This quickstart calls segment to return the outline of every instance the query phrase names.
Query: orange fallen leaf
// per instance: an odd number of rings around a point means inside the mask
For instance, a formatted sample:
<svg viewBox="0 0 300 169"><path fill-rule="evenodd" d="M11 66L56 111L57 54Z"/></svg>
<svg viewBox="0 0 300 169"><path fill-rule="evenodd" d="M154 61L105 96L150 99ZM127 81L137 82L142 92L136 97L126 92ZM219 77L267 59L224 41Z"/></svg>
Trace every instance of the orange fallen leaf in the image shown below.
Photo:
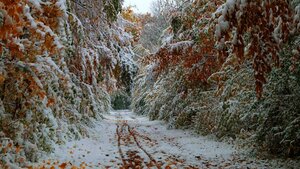
<svg viewBox="0 0 300 169"><path fill-rule="evenodd" d="M170 169L172 168L168 165L164 168L166 169Z"/></svg>
<svg viewBox="0 0 300 169"><path fill-rule="evenodd" d="M67 165L67 163L61 163L63 164L59 165L59 168L61 169L65 169Z"/></svg>

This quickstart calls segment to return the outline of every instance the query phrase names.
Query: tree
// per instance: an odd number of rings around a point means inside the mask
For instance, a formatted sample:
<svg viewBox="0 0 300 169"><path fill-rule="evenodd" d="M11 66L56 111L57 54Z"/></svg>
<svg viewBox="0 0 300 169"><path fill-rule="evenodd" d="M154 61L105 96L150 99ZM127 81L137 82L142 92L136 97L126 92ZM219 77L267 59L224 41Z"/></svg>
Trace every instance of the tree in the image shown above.
<svg viewBox="0 0 300 169"><path fill-rule="evenodd" d="M115 90L119 74L115 78L114 73L118 68L122 69L121 73L128 73L135 69L132 59L133 54L131 50L131 38L120 23L118 15L120 11L122 1L117 0L105 1L87 0L83 1L63 0L35 1L19 0L0 0L0 137L10 142L5 143L1 141L0 151L6 149L6 144L10 144L8 151L9 155L0 161L0 168L9 168L18 157L26 157L28 161L36 162L42 154L50 153L56 144L62 144L68 139L78 139L89 135L87 128L91 123L92 119L101 119L104 112L108 112L110 107L110 97L109 92ZM26 160L22 158L22 162L15 164L24 168ZM8 154L0 154L2 158Z"/></svg>
<svg viewBox="0 0 300 169"><path fill-rule="evenodd" d="M299 73L299 20L300 6L299 1L243 0L219 0L209 1L197 0L188 3L171 15L168 28L163 32L162 43L157 51L151 55L138 60L143 68L139 72L135 82L133 108L137 113L148 114L151 119L161 119L167 121L171 127L190 127L203 134L214 134L220 137L250 139L250 145L254 145L261 150L266 150L277 155L292 156L299 155L299 113L299 81L297 77ZM263 98L263 85L266 86Z"/></svg>
<svg viewBox="0 0 300 169"><path fill-rule="evenodd" d="M172 16L178 9L181 1L165 0L157 0L153 2L151 6L152 14L153 15L151 19L148 23L146 23L142 30L141 37L139 43L141 44L152 52L156 52L161 44L161 34L162 36L164 30L169 26L170 19Z"/></svg>
<svg viewBox="0 0 300 169"><path fill-rule="evenodd" d="M138 42L138 41L140 37L140 33L143 25L142 24L142 17L147 17L147 15L143 16L141 15L139 16L133 12L132 7L131 8L130 6L124 9L123 9L121 14L123 18L127 21L128 21L125 25L125 31L129 33L133 36L133 39L134 43Z"/></svg>
<svg viewBox="0 0 300 169"><path fill-rule="evenodd" d="M62 46L58 39L56 32L58 28L61 19L64 13L63 9L59 5L54 2L46 4L41 5L37 5L21 0L12 1L10 0L2 0L0 6L2 10L1 13L1 17L2 23L0 29L0 36L1 42L0 51L4 50L8 52L9 58L7 59L18 60L34 60L36 55L42 55L46 53L52 55L56 53ZM36 50L31 50L33 48Z"/></svg>
<svg viewBox="0 0 300 169"><path fill-rule="evenodd" d="M263 86L266 82L265 75L270 72L273 63L277 66L279 66L279 53L283 44L287 43L289 39L299 32L297 28L298 21L294 20L294 18L297 14L287 1L283 0L273 1L239 1L228 1L223 5L222 12L219 18L216 33L219 42L218 44L220 51L219 56L223 61L228 55L228 50L232 50L234 54L236 54L241 64L247 57L253 58L253 67L255 71L256 86L256 90L258 97L262 97Z"/></svg>

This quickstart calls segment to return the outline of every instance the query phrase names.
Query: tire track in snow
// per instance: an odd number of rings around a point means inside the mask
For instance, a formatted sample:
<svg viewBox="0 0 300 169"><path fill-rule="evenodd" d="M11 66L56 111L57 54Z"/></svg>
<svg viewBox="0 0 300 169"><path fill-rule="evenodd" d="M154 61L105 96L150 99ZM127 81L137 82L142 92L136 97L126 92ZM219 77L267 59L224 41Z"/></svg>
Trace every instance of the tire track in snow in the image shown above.
<svg viewBox="0 0 300 169"><path fill-rule="evenodd" d="M121 157L123 165L120 169L139 168L155 168L159 169L166 168L173 168L169 166L178 165L176 164L180 163L185 166L184 169L193 169L197 168L190 165L185 165L184 163L185 160L181 160L171 155L165 154L168 156L165 158L160 158L159 162L153 157L154 153L149 153L144 147L144 146L148 147L149 143L158 144L157 141L152 139L148 137L149 133L147 134L143 132L139 133L135 127L131 127L128 120L122 118L121 114L118 113L116 116L118 120L116 126L117 124L116 134L117 134L119 153ZM139 153L145 154L148 159L149 157L149 162L140 156ZM130 146L135 145L134 148ZM134 120L134 118L131 119Z"/></svg>
<svg viewBox="0 0 300 169"><path fill-rule="evenodd" d="M128 124L124 121L120 120L117 124L117 128L116 130L118 139L118 143L119 153L121 157L123 164L124 165L120 168L123 169L127 169L132 168L136 169L145 167L142 165L143 163L147 166L148 166L146 161L139 155L139 151L135 149L130 149L129 145L132 144L130 140L132 139L132 137L128 129ZM125 143L124 144L124 147L127 148L126 154L126 158L125 156L122 149L122 145L121 142Z"/></svg>
<svg viewBox="0 0 300 169"><path fill-rule="evenodd" d="M208 169L231 168L278 168L278 164L274 164L254 158L249 158L238 152L229 145L217 142L206 137L200 136L196 136L192 133L179 130L168 130L164 124L158 121L150 122L147 118L135 116L132 112L126 111L120 112L113 112L109 115L106 115L104 121L97 125L92 136L88 138L68 142L66 145L58 146L53 156L43 162L34 164L37 168L44 167L48 168L53 167L58 168L66 165L66 169L77 168L79 169L90 168L98 169L103 168L136 169L140 168L151 169L157 168L172 169ZM283 164L280 168L284 169Z"/></svg>
<svg viewBox="0 0 300 169"><path fill-rule="evenodd" d="M150 164L148 165L153 165L157 167L159 169L161 169L162 164L158 164L156 160L152 157L152 155L145 150L141 145L138 140L136 136L136 131L128 125L128 130L130 134L133 138L137 146L148 156L150 160Z"/></svg>
<svg viewBox="0 0 300 169"><path fill-rule="evenodd" d="M116 132L117 136L118 146L119 153L124 166L128 166L127 165L124 154L121 148L121 135L119 129L120 127L118 123L117 125Z"/></svg>

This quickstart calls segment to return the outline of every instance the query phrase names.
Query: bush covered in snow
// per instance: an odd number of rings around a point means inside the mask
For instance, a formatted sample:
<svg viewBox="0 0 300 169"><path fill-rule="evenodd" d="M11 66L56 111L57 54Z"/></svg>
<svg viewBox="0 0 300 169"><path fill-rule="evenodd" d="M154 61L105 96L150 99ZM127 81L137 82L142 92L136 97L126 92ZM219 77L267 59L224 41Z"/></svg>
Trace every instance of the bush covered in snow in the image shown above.
<svg viewBox="0 0 300 169"><path fill-rule="evenodd" d="M11 147L19 146L21 150L17 153L6 153L2 150L0 168L11 163L19 157L18 153L22 152L22 157L26 158L31 161L36 161L46 152L51 152L55 144L62 144L69 139L78 139L89 135L87 127L93 125L93 119L102 120L102 114L108 112L110 108L110 93L117 88L117 81L122 77L128 77L132 78L135 67L132 59L133 53L131 49L131 36L124 29L124 25L117 20L121 7L122 1L117 0L105 1L95 1L91 0L83 1L57 0L51 1L29 0L17 0L13 1L1 0L0 5L0 114L0 140L6 139L10 140ZM116 73L116 68L120 68L120 74ZM1 149L7 145L1 144Z"/></svg>
<svg viewBox="0 0 300 169"><path fill-rule="evenodd" d="M168 27L162 35L162 45L156 53L139 59L140 69L134 84L132 109L137 113L149 115L150 119L161 119L167 121L170 127L183 128L190 127L203 134L214 134L220 138L227 137L245 139L252 145L257 144L259 148L278 155L291 156L299 156L299 66L299 1L293 1L289 4L285 1L249 1L245 0L209 1L196 0L191 2L173 13Z"/></svg>

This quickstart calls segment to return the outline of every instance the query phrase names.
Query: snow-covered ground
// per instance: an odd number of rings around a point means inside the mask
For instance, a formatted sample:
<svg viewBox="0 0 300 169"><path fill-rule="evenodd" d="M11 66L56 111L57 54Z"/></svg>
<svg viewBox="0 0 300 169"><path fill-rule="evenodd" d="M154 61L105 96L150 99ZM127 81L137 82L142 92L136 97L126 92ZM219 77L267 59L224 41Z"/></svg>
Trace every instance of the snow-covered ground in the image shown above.
<svg viewBox="0 0 300 169"><path fill-rule="evenodd" d="M93 135L88 138L76 141L68 142L66 145L58 146L50 159L43 162L46 167L53 166L56 168L112 168L184 168L190 169L199 168L281 168L278 166L274 166L262 160L252 159L243 155L232 146L226 143L218 142L206 137L196 135L189 131L179 130L169 130L163 122L159 121L149 121L147 117L143 117L137 116L131 112L125 110L123 111L117 111L113 112L109 115L104 115L105 119L95 126Z"/></svg>

